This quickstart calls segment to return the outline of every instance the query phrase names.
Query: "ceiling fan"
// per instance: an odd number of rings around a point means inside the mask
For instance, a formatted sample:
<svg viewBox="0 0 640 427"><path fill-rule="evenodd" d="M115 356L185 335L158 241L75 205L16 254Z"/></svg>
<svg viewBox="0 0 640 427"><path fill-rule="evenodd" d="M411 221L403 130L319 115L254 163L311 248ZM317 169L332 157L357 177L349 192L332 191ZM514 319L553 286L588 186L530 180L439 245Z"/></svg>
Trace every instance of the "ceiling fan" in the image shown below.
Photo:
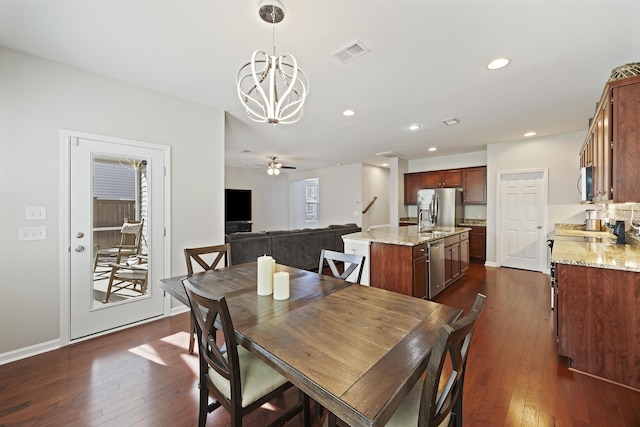
<svg viewBox="0 0 640 427"><path fill-rule="evenodd" d="M279 175L281 169L296 169L296 167L291 166L287 166L282 163L278 161L276 161L277 157L273 156L275 157L270 157L270 161L267 166L268 167L267 172L270 175Z"/></svg>

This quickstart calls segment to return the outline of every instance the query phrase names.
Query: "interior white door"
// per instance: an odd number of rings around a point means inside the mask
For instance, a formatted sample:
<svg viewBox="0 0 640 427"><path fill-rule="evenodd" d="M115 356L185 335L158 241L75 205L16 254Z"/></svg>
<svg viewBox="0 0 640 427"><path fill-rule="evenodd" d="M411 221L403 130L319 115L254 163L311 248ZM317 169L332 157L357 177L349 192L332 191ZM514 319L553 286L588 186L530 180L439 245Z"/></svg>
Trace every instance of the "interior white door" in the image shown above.
<svg viewBox="0 0 640 427"><path fill-rule="evenodd" d="M501 250L502 258L499 264L503 266L534 271L544 271L544 251L545 247L543 238L545 221L546 195L544 188L544 171L532 171L531 172L511 173L502 174L500 180L500 222Z"/></svg>
<svg viewBox="0 0 640 427"><path fill-rule="evenodd" d="M69 141L70 170L69 181L70 218L69 229L70 254L69 258L70 298L70 341L163 315L164 297L157 284L164 271L164 231L165 157L163 147L158 145L104 137L70 136ZM143 253L148 261L147 293L134 294L125 297L115 297L107 303L102 302L105 293L98 295L108 283L108 278L102 278L100 284L94 281L94 251L96 235L99 231L95 230L96 205L93 199L98 191L94 185L98 163L123 166L109 176L119 176L130 172L131 168L144 169L144 173L135 174L135 190L126 187L122 192L134 191L136 200L135 214L137 218L144 216Z"/></svg>

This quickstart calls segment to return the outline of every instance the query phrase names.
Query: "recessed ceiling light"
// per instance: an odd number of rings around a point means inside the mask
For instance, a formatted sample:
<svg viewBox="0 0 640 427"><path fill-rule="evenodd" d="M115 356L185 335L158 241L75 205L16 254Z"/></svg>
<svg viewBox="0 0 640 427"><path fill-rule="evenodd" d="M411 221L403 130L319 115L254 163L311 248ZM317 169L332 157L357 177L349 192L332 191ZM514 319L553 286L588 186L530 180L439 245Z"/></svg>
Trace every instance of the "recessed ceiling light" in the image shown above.
<svg viewBox="0 0 640 427"><path fill-rule="evenodd" d="M350 109L347 109L343 111L343 115L346 116L353 116L355 115L355 111Z"/></svg>
<svg viewBox="0 0 640 427"><path fill-rule="evenodd" d="M526 133L525 132L524 136L527 137L535 136L536 134L536 132L530 131Z"/></svg>
<svg viewBox="0 0 640 427"><path fill-rule="evenodd" d="M510 59L506 58L497 58L490 62L487 66L488 69L493 70L499 69L504 67L508 65L510 63Z"/></svg>
<svg viewBox="0 0 640 427"><path fill-rule="evenodd" d="M459 122L460 121L456 118L448 118L450 119L446 119L442 120L443 123L448 126L458 124Z"/></svg>
<svg viewBox="0 0 640 427"><path fill-rule="evenodd" d="M427 150L430 152L433 152L437 150L437 148L435 147L431 147Z"/></svg>
<svg viewBox="0 0 640 427"><path fill-rule="evenodd" d="M387 163L383 163L382 166L384 167L388 167L388 164Z"/></svg>
<svg viewBox="0 0 640 427"><path fill-rule="evenodd" d="M413 124L408 126L408 129L414 131L420 129L421 126L417 124Z"/></svg>

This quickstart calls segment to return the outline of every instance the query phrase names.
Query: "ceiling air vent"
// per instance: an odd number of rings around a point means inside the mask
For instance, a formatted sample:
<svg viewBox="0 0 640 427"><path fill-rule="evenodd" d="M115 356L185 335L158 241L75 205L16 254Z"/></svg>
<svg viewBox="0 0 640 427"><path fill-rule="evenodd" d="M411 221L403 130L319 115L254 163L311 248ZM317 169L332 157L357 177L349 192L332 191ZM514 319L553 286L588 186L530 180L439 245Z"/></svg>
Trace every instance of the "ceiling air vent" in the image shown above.
<svg viewBox="0 0 640 427"><path fill-rule="evenodd" d="M391 151L386 151L384 152L380 152L375 154L378 156L380 156L388 158L396 158L400 157L399 153Z"/></svg>
<svg viewBox="0 0 640 427"><path fill-rule="evenodd" d="M336 58L343 63L347 63L371 51L358 40L357 40L330 54Z"/></svg>

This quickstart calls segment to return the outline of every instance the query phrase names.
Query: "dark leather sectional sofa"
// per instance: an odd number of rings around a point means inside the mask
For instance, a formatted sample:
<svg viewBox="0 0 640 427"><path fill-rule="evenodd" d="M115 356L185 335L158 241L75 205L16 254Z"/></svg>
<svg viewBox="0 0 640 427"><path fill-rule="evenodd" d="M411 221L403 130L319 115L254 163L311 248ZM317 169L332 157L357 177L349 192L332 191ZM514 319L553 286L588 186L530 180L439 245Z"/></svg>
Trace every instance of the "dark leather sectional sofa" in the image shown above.
<svg viewBox="0 0 640 427"><path fill-rule="evenodd" d="M272 255L277 263L307 270L317 271L321 250L326 249L343 252L344 246L341 235L362 231L356 224L333 225L325 228L294 230L283 230L260 232L242 232L232 233L226 236L226 240L231 246L231 257L233 265L256 261L259 256L266 255Z"/></svg>

